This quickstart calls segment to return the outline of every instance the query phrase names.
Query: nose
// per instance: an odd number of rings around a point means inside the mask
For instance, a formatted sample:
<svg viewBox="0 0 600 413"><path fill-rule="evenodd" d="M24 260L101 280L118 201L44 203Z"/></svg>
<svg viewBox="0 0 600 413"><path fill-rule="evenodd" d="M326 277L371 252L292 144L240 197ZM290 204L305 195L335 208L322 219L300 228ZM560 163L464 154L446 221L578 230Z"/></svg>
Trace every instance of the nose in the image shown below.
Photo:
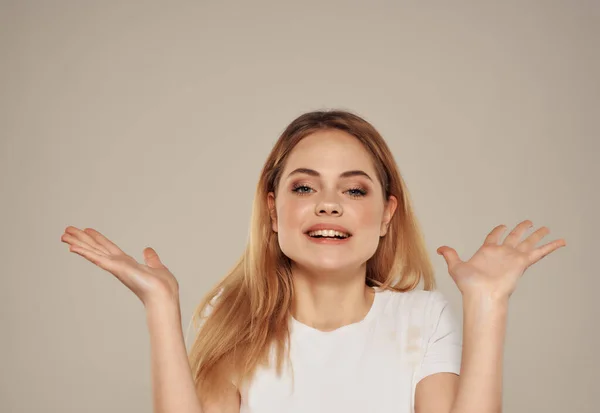
<svg viewBox="0 0 600 413"><path fill-rule="evenodd" d="M333 200L323 200L318 202L315 208L316 215L327 215L340 216L344 213L342 207L340 203Z"/></svg>

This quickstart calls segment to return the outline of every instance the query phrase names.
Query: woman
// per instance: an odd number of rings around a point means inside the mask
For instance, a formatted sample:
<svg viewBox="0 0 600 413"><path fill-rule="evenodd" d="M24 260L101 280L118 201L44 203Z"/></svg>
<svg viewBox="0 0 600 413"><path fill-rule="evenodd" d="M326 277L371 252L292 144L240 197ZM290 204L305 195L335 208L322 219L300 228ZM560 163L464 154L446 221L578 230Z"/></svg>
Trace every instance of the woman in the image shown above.
<svg viewBox="0 0 600 413"><path fill-rule="evenodd" d="M177 281L152 248L144 249L145 265L138 263L96 230L68 227L61 239L75 252L116 276L140 298L146 309L151 345L154 412L200 413L227 412L325 412L438 413L497 412L501 410L502 359L508 300L525 268L567 243L563 239L535 247L550 230L543 226L521 242L521 237L533 224L527 220L521 223L500 243L505 225L494 227L473 257L464 263L452 248L442 246L436 251L446 259L450 274L463 296L463 333L461 337L443 294L436 291L433 270L408 197L408 192L389 149L378 132L365 119L345 111L315 111L300 116L287 127L275 145L262 170L255 197L247 249L235 267L204 298L194 314L201 326L188 357L182 335ZM423 281L424 290L415 288Z"/></svg>

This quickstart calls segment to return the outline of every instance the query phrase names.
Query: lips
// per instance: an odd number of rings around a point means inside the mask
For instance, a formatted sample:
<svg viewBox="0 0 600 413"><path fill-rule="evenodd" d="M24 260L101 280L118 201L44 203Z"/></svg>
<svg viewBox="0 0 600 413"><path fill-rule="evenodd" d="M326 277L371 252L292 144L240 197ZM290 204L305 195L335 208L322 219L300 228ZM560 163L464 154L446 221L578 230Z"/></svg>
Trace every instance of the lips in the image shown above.
<svg viewBox="0 0 600 413"><path fill-rule="evenodd" d="M322 230L331 230L336 231L347 234L349 238L351 236L352 236L351 232L346 228L342 226L334 224L320 223L321 224L317 224L313 225L307 229L304 233L308 235L308 233L315 231Z"/></svg>

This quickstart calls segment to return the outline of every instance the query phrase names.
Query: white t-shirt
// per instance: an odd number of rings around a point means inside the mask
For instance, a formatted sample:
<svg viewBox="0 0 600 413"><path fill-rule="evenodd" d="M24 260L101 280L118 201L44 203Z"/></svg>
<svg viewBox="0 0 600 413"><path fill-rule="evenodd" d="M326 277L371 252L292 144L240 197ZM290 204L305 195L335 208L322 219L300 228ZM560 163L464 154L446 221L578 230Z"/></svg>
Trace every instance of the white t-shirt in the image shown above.
<svg viewBox="0 0 600 413"><path fill-rule="evenodd" d="M462 336L447 300L439 291L414 290L402 293L386 290L376 290L374 301L364 320L326 333L303 324L292 318L290 352L295 386L292 390L292 372L286 364L282 376L278 378L274 368L259 368L253 381L247 386L240 388L241 400L240 413L366 413L413 413L416 384L424 377L439 372L460 373Z"/></svg>

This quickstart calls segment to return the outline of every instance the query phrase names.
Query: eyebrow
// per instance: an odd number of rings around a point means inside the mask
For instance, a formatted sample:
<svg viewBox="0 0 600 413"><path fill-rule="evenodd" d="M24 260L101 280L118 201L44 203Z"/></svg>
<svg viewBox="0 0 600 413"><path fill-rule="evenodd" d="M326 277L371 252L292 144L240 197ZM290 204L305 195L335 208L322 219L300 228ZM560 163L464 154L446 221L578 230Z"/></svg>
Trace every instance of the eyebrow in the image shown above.
<svg viewBox="0 0 600 413"><path fill-rule="evenodd" d="M371 177L365 172L361 170L352 170L343 172L339 176L340 178L344 178L356 176L363 176L367 178L372 181L373 181ZM312 169L306 168L297 168L288 174L288 177L293 176L291 175L303 173L309 175L317 177L322 176L318 172Z"/></svg>

